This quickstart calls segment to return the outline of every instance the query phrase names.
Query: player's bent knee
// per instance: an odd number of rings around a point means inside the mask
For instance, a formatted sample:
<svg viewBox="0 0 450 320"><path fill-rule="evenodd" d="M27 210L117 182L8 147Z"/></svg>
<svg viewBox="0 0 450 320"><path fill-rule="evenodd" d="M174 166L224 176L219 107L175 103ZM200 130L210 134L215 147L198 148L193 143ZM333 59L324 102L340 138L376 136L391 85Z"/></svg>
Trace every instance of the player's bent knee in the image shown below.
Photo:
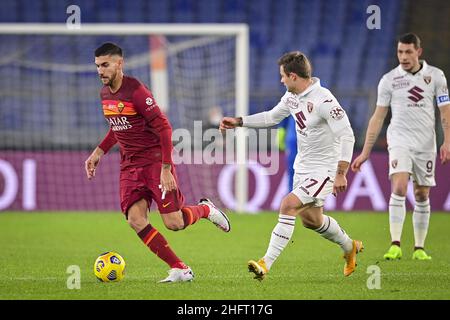
<svg viewBox="0 0 450 320"><path fill-rule="evenodd" d="M182 230L185 228L185 224L183 219L181 215L176 212L172 213L171 213L163 215L163 221L166 228L172 231L177 231Z"/></svg>
<svg viewBox="0 0 450 320"><path fill-rule="evenodd" d="M175 223L165 223L166 228L172 231L176 231L183 230L184 228L184 222L183 224Z"/></svg>
<svg viewBox="0 0 450 320"><path fill-rule="evenodd" d="M280 208L280 213L283 214L287 215L296 216L302 204L301 203L294 195L290 194L283 198Z"/></svg>

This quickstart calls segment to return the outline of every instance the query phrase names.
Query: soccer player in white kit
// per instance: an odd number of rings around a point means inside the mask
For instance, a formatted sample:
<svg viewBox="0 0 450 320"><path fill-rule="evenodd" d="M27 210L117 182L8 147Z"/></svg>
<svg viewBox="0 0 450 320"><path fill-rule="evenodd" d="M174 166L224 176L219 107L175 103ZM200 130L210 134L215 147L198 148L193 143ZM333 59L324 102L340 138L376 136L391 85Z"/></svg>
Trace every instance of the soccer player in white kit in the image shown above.
<svg viewBox="0 0 450 320"><path fill-rule="evenodd" d="M273 230L266 254L259 261L249 260L248 265L249 270L255 274L255 279L262 280L268 272L274 262L289 242L293 233L297 214L299 215L304 226L317 232L323 237L339 245L343 249L345 261L344 275L349 276L356 268L356 254L364 249L361 241L351 239L339 225L335 219L323 214L323 207L325 198L332 193L336 194L345 191L347 187L346 174L350 165L355 141L352 128L345 112L331 92L325 88L321 87L319 78L311 77L311 66L309 60L303 53L297 51L287 53L280 58L278 62L280 69L281 81L288 90L272 110L248 116L235 118L227 117L223 118L220 125L220 130L231 129L240 126L255 128L260 128L274 126L290 115L295 118L296 124L298 153L294 164L295 173L293 190L282 201L280 209L278 223Z"/></svg>
<svg viewBox="0 0 450 320"><path fill-rule="evenodd" d="M415 205L413 215L413 223L415 243L414 252L412 258L419 260L428 260L432 258L424 251L424 244L428 230L430 214L430 206L429 197L430 187L435 186L435 180L434 176L436 156L435 117L434 100L440 110L442 127L444 132L444 142L440 149L440 159L443 165L450 161L450 103L445 75L442 70L429 65L424 60L419 60L422 50L419 37L411 32L398 38L397 54L400 65L383 76L378 87L378 97L375 111L369 122L364 146L361 153L352 164L352 171L359 171L362 165L369 157L372 148L381 129L390 106L392 117L387 132L387 137L389 156L389 175L391 182L391 195L389 203L389 216L391 239L391 246L384 256L388 261L402 258L402 251L400 247L401 236L406 213L405 200L409 180L412 175L415 199Z"/></svg>

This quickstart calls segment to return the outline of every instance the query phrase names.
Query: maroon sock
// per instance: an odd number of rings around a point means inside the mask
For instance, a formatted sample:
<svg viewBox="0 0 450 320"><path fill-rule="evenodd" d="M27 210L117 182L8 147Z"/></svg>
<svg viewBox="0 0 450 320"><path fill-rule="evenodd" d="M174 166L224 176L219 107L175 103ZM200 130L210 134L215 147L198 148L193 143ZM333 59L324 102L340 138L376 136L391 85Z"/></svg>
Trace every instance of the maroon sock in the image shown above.
<svg viewBox="0 0 450 320"><path fill-rule="evenodd" d="M138 233L138 235L147 247L161 259L165 262L172 268L180 268L181 264L185 266L183 262L179 259L169 246L165 238L154 228L149 224L145 228Z"/></svg>
<svg viewBox="0 0 450 320"><path fill-rule="evenodd" d="M210 210L208 206L206 205L199 205L195 206L187 206L182 208L181 210L183 215L184 227L185 228L195 223L201 218L207 218L209 214Z"/></svg>

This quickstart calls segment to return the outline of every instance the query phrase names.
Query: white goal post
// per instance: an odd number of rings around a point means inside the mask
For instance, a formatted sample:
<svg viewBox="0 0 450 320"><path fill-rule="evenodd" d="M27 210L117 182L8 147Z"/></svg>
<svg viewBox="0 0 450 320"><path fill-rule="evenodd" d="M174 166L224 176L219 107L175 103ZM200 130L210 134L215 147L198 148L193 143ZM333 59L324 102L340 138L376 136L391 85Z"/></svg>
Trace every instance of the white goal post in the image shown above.
<svg viewBox="0 0 450 320"><path fill-rule="evenodd" d="M127 23L121 24L107 24L82 23L78 29L69 27L65 24L19 23L0 23L0 35L92 35L140 35L205 36L234 36L236 40L235 45L235 116L243 116L248 114L249 97L249 29L247 24L139 24L131 24ZM248 174L246 165L247 151L245 133L244 129L239 128L236 132L237 137L236 142L236 158L238 167L237 171L235 188L236 206L236 211L241 212L245 211L248 195Z"/></svg>

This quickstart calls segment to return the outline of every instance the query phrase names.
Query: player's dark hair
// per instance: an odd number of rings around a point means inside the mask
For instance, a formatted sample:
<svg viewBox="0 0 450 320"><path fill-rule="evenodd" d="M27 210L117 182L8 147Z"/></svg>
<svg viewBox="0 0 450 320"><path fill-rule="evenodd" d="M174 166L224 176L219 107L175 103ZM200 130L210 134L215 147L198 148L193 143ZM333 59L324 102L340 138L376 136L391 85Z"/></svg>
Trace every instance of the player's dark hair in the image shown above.
<svg viewBox="0 0 450 320"><path fill-rule="evenodd" d="M421 43L420 39L416 34L412 33L407 33L402 35L398 38L398 42L405 44L414 44L415 49L417 49L421 47Z"/></svg>
<svg viewBox="0 0 450 320"><path fill-rule="evenodd" d="M123 55L123 53L121 48L115 44L110 42L105 42L107 43L104 43L99 47L95 50L95 57L110 55L119 55L121 58Z"/></svg>
<svg viewBox="0 0 450 320"><path fill-rule="evenodd" d="M295 73L302 78L308 79L311 78L312 71L312 67L310 62L308 58L302 52L298 51L289 52L284 54L283 56L279 58L278 63L279 66L283 66L284 72L288 75L291 73Z"/></svg>

